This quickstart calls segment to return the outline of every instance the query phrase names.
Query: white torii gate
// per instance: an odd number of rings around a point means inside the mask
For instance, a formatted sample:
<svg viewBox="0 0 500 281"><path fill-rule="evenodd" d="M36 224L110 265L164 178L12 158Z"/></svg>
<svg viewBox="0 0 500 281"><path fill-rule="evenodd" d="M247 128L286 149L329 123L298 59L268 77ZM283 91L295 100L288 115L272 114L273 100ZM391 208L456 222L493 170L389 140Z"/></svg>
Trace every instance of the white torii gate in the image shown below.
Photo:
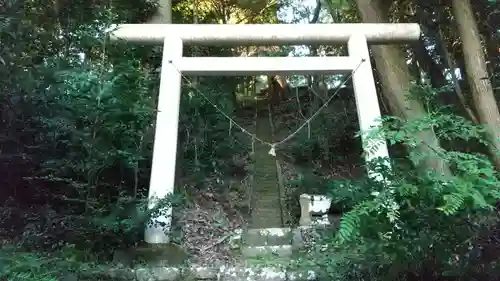
<svg viewBox="0 0 500 281"><path fill-rule="evenodd" d="M327 74L352 72L352 76L360 129L362 132L378 125L377 120L381 117L367 43L376 44L401 43L418 40L420 36L420 28L418 24L359 24L254 24L244 25L228 24L224 25L210 24L203 25L187 24L129 24L119 25L111 35L112 41L121 39L137 43L163 44L163 53L151 176L149 192L149 208L155 207L155 198L165 198L174 191L178 126L181 89L181 72L186 75L205 75L238 76L262 74ZM347 43L349 56L343 57L183 57L183 44L222 45L236 45L331 44L344 44ZM145 242L154 244L169 243L172 208L167 208L156 220L167 226L147 226L145 230ZM376 153L366 153L366 161L379 157L388 157L387 145L378 146Z"/></svg>

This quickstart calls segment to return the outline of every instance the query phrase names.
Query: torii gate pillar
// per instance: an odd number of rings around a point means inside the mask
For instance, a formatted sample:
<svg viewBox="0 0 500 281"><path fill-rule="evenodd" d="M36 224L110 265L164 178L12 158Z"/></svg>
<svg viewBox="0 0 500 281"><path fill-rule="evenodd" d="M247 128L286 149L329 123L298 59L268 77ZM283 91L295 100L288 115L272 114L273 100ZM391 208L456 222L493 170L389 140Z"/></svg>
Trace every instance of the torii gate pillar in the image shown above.
<svg viewBox="0 0 500 281"><path fill-rule="evenodd" d="M163 54L152 167L149 194L149 208L155 207L155 198L165 198L174 191L178 124L181 89L181 72L187 75L214 75L235 76L265 74L271 75L282 74L315 74L353 73L353 82L359 123L362 132L378 125L377 121L381 117L368 49L368 43L377 44L403 43L418 40L420 36L420 28L418 24L261 24L240 25L230 24L225 25L163 24L127 24L119 26L111 35L113 40L122 39L138 43L164 44ZM239 57L182 57L183 44L221 45L228 44L234 45L333 44L348 44L349 57L255 57L251 58ZM169 242L172 208L165 208L160 216L145 229L145 239L147 243L161 244ZM389 157L387 147L384 143L373 153L366 153L366 161L379 157ZM163 223L163 226L154 224L156 222Z"/></svg>

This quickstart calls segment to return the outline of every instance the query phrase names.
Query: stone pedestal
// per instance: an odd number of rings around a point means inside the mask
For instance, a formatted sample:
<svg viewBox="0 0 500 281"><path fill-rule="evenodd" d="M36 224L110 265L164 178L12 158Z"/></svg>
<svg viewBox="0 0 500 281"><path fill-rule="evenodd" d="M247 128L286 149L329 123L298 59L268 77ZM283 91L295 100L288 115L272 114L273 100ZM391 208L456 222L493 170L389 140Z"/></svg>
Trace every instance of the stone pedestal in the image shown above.
<svg viewBox="0 0 500 281"><path fill-rule="evenodd" d="M299 222L300 226L310 226L314 224L325 225L329 225L328 212L330 208L331 202L331 198L323 195L316 195L302 194L299 199L301 210L301 216Z"/></svg>

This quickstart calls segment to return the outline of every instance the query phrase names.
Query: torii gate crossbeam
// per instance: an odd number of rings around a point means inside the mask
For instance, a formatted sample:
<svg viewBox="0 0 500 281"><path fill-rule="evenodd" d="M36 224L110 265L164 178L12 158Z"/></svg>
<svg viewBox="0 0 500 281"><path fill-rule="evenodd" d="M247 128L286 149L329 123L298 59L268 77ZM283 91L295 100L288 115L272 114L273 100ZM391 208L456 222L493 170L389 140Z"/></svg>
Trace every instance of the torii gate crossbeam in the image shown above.
<svg viewBox="0 0 500 281"><path fill-rule="evenodd" d="M400 23L393 24L369 23L353 23L351 24L231 24L127 24L120 25L112 34L111 40L122 39L137 43L163 44L164 39L178 37L186 44L217 45L233 45L237 46L248 45L325 44L345 44L353 34L362 34L370 44L404 43L420 39L420 25Z"/></svg>
<svg viewBox="0 0 500 281"><path fill-rule="evenodd" d="M420 28L418 24L266 24L235 25L152 24L124 24L111 33L111 39L117 40L121 39L137 43L164 44L162 63L158 107L149 195L149 208L155 207L155 198L164 198L173 192L175 178L177 139L182 73L189 75L226 75L285 74L338 73L352 72L352 76L360 129L363 132L379 124L377 120L381 117L367 43L378 44L403 43L418 40L420 36ZM259 57L255 58L235 57L183 57L182 51L185 44L220 45L224 44L241 45L253 45L312 44L338 44L347 42L349 57L309 57L293 58ZM146 227L145 236L146 243L168 243L172 209L167 207L157 221L165 223L164 227L154 225ZM382 143L374 153L367 153L365 160L369 161L375 157L389 157L386 145Z"/></svg>

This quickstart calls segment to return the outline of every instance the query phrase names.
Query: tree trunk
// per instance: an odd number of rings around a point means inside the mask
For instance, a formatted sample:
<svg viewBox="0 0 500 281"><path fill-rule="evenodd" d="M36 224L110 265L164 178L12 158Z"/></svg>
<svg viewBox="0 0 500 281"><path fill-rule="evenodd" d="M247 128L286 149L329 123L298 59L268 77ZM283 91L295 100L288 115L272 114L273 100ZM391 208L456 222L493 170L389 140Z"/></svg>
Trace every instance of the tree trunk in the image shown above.
<svg viewBox="0 0 500 281"><path fill-rule="evenodd" d="M457 68L456 64L453 60L452 56L445 44L443 33L441 28L436 36L436 48L442 50L442 54L446 67L451 70L450 72L453 86L455 90L456 95L458 99L465 111L473 123L478 124L478 120L477 119L476 114L470 106L471 103L466 99L454 70Z"/></svg>
<svg viewBox="0 0 500 281"><path fill-rule="evenodd" d="M393 114L394 114L409 121L423 117L426 113L421 103L413 99L408 99L406 96L407 91L410 87L410 75L409 70L404 53L396 46L390 45L380 46L371 46L371 48L377 69L380 73L379 77L381 81L383 93ZM433 149L440 146L439 140L432 130L419 132L417 137L423 141L414 148L407 149L417 149L420 154L431 155L421 162L422 169L431 169L443 175L451 175L448 164L439 157L431 157L436 154ZM380 0L356 0L358 11L364 23L384 23L388 22L388 10Z"/></svg>
<svg viewBox="0 0 500 281"><path fill-rule="evenodd" d="M487 129L487 137L491 145L489 149L497 170L500 170L500 155L496 154L500 146L500 115L494 95L491 83L488 77L488 73L478 28L471 6L470 0L452 0L452 10L458 26L459 35L462 40L462 45L464 57L464 61L467 75L467 79L471 88L473 102L477 112L477 116L480 123L485 125Z"/></svg>
<svg viewBox="0 0 500 281"><path fill-rule="evenodd" d="M172 23L172 0L159 0L157 10L150 23Z"/></svg>
<svg viewBox="0 0 500 281"><path fill-rule="evenodd" d="M427 74L432 86L438 88L443 86L447 83L445 77L443 73L443 69L436 63L432 57L428 52L425 44L422 39L418 41L412 49L419 64L423 71Z"/></svg>

